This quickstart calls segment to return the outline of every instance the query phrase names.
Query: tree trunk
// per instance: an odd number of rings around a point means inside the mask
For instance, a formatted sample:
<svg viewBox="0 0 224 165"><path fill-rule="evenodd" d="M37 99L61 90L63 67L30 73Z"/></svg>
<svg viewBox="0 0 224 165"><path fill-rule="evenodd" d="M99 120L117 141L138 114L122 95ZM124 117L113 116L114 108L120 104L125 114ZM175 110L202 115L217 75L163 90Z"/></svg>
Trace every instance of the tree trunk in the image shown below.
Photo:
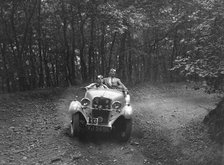
<svg viewBox="0 0 224 165"><path fill-rule="evenodd" d="M69 48L70 50L67 37L67 20L66 16L67 12L65 7L64 0L62 2L62 11L63 27L63 31L64 47L64 53L66 54L64 64L65 62L65 70L66 82L70 87L72 83L71 78L71 74L70 59L70 53Z"/></svg>
<svg viewBox="0 0 224 165"><path fill-rule="evenodd" d="M9 74L7 66L6 56L5 52L6 54L6 46L4 42L1 46L2 59L3 61L2 60L3 64L3 75L6 75L1 77L5 77L6 81L7 91L10 92L11 92L10 81ZM2 79L3 85L4 83L4 79Z"/></svg>
<svg viewBox="0 0 224 165"><path fill-rule="evenodd" d="M130 32L128 34L128 47L129 51L128 52L127 67L128 69L127 73L128 79L126 80L132 83L132 58L133 54L132 53L132 49L134 46L132 44L132 40Z"/></svg>
<svg viewBox="0 0 224 165"><path fill-rule="evenodd" d="M127 32L124 32L121 36L121 43L120 47L119 62L119 73L120 77L124 80L126 80L125 73L125 52L126 48L125 50L126 42Z"/></svg>
<svg viewBox="0 0 224 165"><path fill-rule="evenodd" d="M112 55L114 46L116 40L116 36L117 32L115 32L113 36L112 44L111 45L109 53L109 65L108 63L109 69L108 67L107 72L109 72L110 68L111 68L113 63L112 59Z"/></svg>
<svg viewBox="0 0 224 165"><path fill-rule="evenodd" d="M177 31L175 28L175 32L173 40L173 46L171 55L170 60L170 68L173 68L174 66L174 64L173 64L176 57L177 49ZM169 80L172 82L174 80L173 75L173 74L174 73L170 72Z"/></svg>
<svg viewBox="0 0 224 165"><path fill-rule="evenodd" d="M76 42L75 37L75 32L74 19L74 15L72 14L71 24L72 32L72 48L71 61L70 59L71 65L71 71L72 85L75 85L76 81L76 75L75 70L76 72L75 65L76 56L75 51L76 45L75 40ZM71 13L74 13L72 5L71 6Z"/></svg>
<svg viewBox="0 0 224 165"><path fill-rule="evenodd" d="M29 47L29 53L30 51L29 55L30 54L29 58L31 67L31 71L29 76L30 78L30 89L32 89L36 88L36 73L35 62L35 58L32 47L32 43L33 43L32 39L32 35L33 31L32 33L32 28L30 28L30 32Z"/></svg>
<svg viewBox="0 0 224 165"><path fill-rule="evenodd" d="M104 75L105 73L105 63L106 61L105 58L106 60L105 55L105 45L104 47L105 41L105 26L103 22L102 25L102 32L100 46L101 61L101 74Z"/></svg>
<svg viewBox="0 0 224 165"><path fill-rule="evenodd" d="M44 86L44 79L43 64L42 49L42 42L41 44L42 40L41 31L42 30L41 25L41 0L38 0L38 25L37 29L38 37L38 43L39 59L39 87L43 88Z"/></svg>
<svg viewBox="0 0 224 165"><path fill-rule="evenodd" d="M80 1L78 1L78 13L80 20L80 24L79 28L81 36L80 45L80 61L81 71L82 79L84 82L87 81L87 69L86 64L84 58L85 41L84 30L84 23L85 23L83 19L82 20L82 15L80 9L81 8L80 5Z"/></svg>
<svg viewBox="0 0 224 165"><path fill-rule="evenodd" d="M50 74L50 70L48 65L47 54L47 47L46 42L44 46L43 44L43 59L45 72L46 78L46 86L49 87L52 85L51 80Z"/></svg>
<svg viewBox="0 0 224 165"><path fill-rule="evenodd" d="M89 51L88 61L89 73L89 80L94 80L95 74L94 62L95 60L94 53L94 49L95 33L94 35L95 29L95 9L94 11L95 7L95 0L92 0L92 2L91 6L92 4L91 11L92 9L91 14L91 23L90 36Z"/></svg>
<svg viewBox="0 0 224 165"><path fill-rule="evenodd" d="M58 59L59 55L57 54L56 53L55 66L55 76L56 86L59 86L59 76L58 78L59 72L59 68Z"/></svg>

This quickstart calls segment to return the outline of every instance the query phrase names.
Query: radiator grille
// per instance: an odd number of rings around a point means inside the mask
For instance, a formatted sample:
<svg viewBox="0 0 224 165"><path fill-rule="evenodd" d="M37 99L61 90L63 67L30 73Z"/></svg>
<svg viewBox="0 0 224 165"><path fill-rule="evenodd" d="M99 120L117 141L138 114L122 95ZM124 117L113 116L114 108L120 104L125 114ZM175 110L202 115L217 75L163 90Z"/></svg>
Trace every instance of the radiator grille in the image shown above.
<svg viewBox="0 0 224 165"><path fill-rule="evenodd" d="M93 108L92 113L92 117L94 118L98 118L98 123L101 124L108 124L109 117L110 113L109 109L111 108L111 100L107 98L101 97L96 97L93 99L92 106Z"/></svg>

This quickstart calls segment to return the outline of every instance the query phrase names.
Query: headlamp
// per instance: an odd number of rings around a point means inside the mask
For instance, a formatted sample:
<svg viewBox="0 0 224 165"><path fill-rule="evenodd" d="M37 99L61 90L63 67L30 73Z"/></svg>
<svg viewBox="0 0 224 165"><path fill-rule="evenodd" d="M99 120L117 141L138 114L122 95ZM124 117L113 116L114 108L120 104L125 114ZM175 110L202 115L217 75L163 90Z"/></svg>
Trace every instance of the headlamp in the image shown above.
<svg viewBox="0 0 224 165"><path fill-rule="evenodd" d="M86 98L83 98L81 101L82 106L86 106L85 107L90 105L90 100Z"/></svg>
<svg viewBox="0 0 224 165"><path fill-rule="evenodd" d="M118 109L121 108L121 103L119 101L115 101L112 105L113 110L114 109Z"/></svg>

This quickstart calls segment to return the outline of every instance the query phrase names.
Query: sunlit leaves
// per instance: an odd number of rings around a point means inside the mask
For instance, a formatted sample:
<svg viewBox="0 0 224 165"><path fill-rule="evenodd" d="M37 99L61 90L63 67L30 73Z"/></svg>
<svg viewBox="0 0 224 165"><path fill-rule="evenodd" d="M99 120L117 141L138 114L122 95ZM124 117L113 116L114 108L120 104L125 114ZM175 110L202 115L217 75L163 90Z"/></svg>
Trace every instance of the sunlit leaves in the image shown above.
<svg viewBox="0 0 224 165"><path fill-rule="evenodd" d="M224 80L223 69L224 57L223 53L224 49L224 19L223 15L224 11L224 2L217 0L210 0L206 1L198 0L193 1L196 5L195 12L191 13L188 17L191 21L191 25L188 30L188 39L184 39L190 42L183 42L188 48L185 54L179 56L175 61L175 65L172 69L180 72L181 74L190 79L204 79L207 81L213 81L209 85L213 87L218 88Z"/></svg>

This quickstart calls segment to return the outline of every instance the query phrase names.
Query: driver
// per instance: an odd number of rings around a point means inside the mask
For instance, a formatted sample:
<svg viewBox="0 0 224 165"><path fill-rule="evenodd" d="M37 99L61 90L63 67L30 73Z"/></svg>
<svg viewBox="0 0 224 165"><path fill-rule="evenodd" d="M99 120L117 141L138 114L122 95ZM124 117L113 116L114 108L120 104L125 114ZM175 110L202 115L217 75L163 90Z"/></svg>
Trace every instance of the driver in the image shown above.
<svg viewBox="0 0 224 165"><path fill-rule="evenodd" d="M111 70L110 68L109 77L105 78L104 79L103 81L105 85L108 85L106 86L113 89L116 88L114 89L119 88L123 90L123 91L127 91L127 89L123 83L122 83L120 79L115 77L116 73L116 70L112 68Z"/></svg>
<svg viewBox="0 0 224 165"><path fill-rule="evenodd" d="M94 83L89 84L91 85L86 86L87 91L89 89L95 88L98 89L106 89L107 87L107 86L103 84L103 76L102 75L98 75L97 77L96 75L96 82Z"/></svg>

